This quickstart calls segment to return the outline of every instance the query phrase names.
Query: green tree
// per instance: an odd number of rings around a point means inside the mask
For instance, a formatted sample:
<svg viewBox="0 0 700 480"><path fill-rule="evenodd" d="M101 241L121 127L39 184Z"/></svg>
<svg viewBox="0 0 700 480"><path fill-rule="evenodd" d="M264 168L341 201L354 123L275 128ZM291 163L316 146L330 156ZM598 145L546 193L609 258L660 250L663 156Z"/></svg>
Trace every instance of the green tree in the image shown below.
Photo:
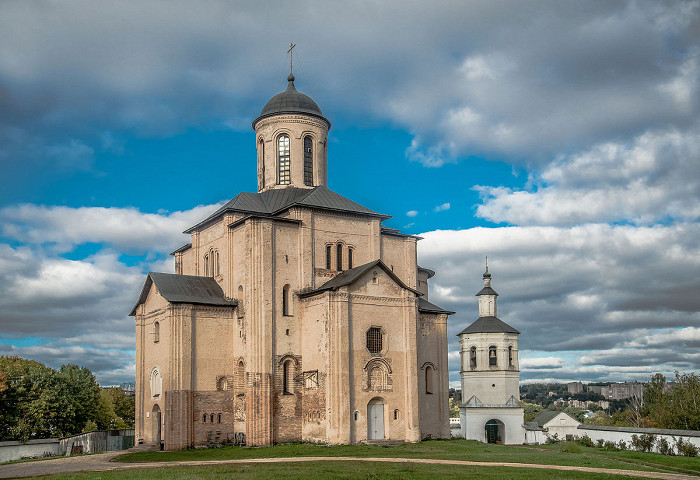
<svg viewBox="0 0 700 480"><path fill-rule="evenodd" d="M536 404L523 402L524 410L524 421L527 422L534 420L544 409L542 406Z"/></svg>
<svg viewBox="0 0 700 480"><path fill-rule="evenodd" d="M669 397L670 411L672 420L668 423L673 426L666 428L673 428L691 430L700 430L700 375L693 372L685 374L681 374L675 371L675 383L669 393Z"/></svg>
<svg viewBox="0 0 700 480"><path fill-rule="evenodd" d="M38 362L17 357L0 357L0 369L4 389L0 393L0 440L16 440L25 441L31 438L44 438L67 435L80 432L87 422L96 415L100 389L89 369L67 364L57 371Z"/></svg>

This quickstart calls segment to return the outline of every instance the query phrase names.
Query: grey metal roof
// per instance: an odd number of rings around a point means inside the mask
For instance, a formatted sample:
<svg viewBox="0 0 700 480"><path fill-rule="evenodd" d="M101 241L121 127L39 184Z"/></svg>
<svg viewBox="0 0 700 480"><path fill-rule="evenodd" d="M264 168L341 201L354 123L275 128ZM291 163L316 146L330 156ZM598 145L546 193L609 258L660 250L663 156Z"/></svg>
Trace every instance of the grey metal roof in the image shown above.
<svg viewBox="0 0 700 480"><path fill-rule="evenodd" d="M183 233L189 233L197 228L206 224L222 215L228 211L269 215L276 215L293 206L302 206L326 210L354 213L379 217L383 219L390 218L390 216L377 213L323 186L318 186L311 189L292 187L273 189L260 193L242 192L201 222L188 229Z"/></svg>
<svg viewBox="0 0 700 480"><path fill-rule="evenodd" d="M428 278L432 278L435 274L436 272L430 269L419 266L417 267L418 271L422 271L427 273L428 274Z"/></svg>
<svg viewBox="0 0 700 480"><path fill-rule="evenodd" d="M262 110L260 115L253 123L253 128L255 128L256 123L260 120L267 117L280 114L299 113L311 115L323 119L328 125L330 129L330 122L324 117L318 105L308 96L297 91L294 84L295 77L290 74L287 79L288 85L285 91L275 95L266 103Z"/></svg>
<svg viewBox="0 0 700 480"><path fill-rule="evenodd" d="M601 426L595 425L581 424L576 428L580 429L595 430L612 431L627 432L631 433L648 434L666 435L681 436L700 437L700 431L696 430L663 429L649 428L626 427L610 426Z"/></svg>
<svg viewBox="0 0 700 480"><path fill-rule="evenodd" d="M383 226L382 225L381 230L380 229L381 234L393 236L404 237L410 237L415 238L418 240L422 240L423 238L419 236L408 234L401 233L398 229L391 228Z"/></svg>
<svg viewBox="0 0 700 480"><path fill-rule="evenodd" d="M226 298L220 286L213 277L207 277L149 272L138 301L129 314L131 316L135 315L137 307L146 300L150 288L153 283L163 298L172 303L184 303L225 306L237 306L237 301Z"/></svg>
<svg viewBox="0 0 700 480"><path fill-rule="evenodd" d="M445 310L438 306L429 302L421 297L418 297L418 308L420 312L429 313L445 314L450 315L455 314L455 312Z"/></svg>
<svg viewBox="0 0 700 480"><path fill-rule="evenodd" d="M177 253L185 251L191 248L193 244L189 243L188 243L183 246L177 249L170 253L170 255L174 255Z"/></svg>
<svg viewBox="0 0 700 480"><path fill-rule="evenodd" d="M542 427L547 423L557 416L558 414L564 412L553 410L545 410L532 420L532 422L540 427Z"/></svg>
<svg viewBox="0 0 700 480"><path fill-rule="evenodd" d="M487 316L485 317L481 317L463 330L459 335L473 333L511 333L520 334L520 332L494 316Z"/></svg>
<svg viewBox="0 0 700 480"><path fill-rule="evenodd" d="M485 295L493 295L498 296L497 292L492 288L490 287L485 287L477 293L476 296Z"/></svg>
<svg viewBox="0 0 700 480"><path fill-rule="evenodd" d="M529 431L542 431L542 427L541 427L535 422L527 422L523 424L524 428Z"/></svg>
<svg viewBox="0 0 700 480"><path fill-rule="evenodd" d="M378 267L385 271L398 285L418 295L421 293L404 284L380 259L374 261L342 272L316 289L311 291L300 293L299 297L303 298L319 294L325 291L334 291L340 288L351 284L364 274L373 268Z"/></svg>

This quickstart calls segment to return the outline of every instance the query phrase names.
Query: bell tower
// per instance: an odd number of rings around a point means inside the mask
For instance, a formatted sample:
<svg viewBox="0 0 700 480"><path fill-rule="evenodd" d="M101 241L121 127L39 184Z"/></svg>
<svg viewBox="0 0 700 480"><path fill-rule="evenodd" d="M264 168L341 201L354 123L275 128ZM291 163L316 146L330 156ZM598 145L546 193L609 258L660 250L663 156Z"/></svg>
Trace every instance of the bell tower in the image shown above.
<svg viewBox="0 0 700 480"><path fill-rule="evenodd" d="M331 125L323 115L317 104L308 96L297 91L295 87L295 77L291 72L287 79L288 85L286 90L272 97L263 108L261 114L252 124L256 133L258 188L259 193L272 189L279 189L291 187L310 188L327 185L327 135Z"/></svg>
<svg viewBox="0 0 700 480"><path fill-rule="evenodd" d="M459 334L460 348L462 396L463 403L460 407L461 427L464 438L494 443L520 444L524 442L524 411L519 399L519 368L518 341L520 332L496 317L498 293L491 287L491 276L487 266L483 276L484 286L477 294L479 301L479 318L466 328Z"/></svg>

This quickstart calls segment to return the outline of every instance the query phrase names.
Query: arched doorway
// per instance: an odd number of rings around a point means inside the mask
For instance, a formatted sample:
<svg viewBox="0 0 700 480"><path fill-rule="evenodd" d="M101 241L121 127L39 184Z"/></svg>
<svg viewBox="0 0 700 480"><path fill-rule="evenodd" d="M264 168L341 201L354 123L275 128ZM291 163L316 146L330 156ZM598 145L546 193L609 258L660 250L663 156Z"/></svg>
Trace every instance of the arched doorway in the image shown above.
<svg viewBox="0 0 700 480"><path fill-rule="evenodd" d="M495 419L490 419L485 425L485 438L487 443L496 443L500 444L504 442L505 427L503 423L499 420Z"/></svg>
<svg viewBox="0 0 700 480"><path fill-rule="evenodd" d="M367 436L368 440L382 440L385 438L384 427L384 400L380 397L375 397L367 404L367 427L368 431Z"/></svg>
<svg viewBox="0 0 700 480"><path fill-rule="evenodd" d="M154 445L160 445L161 441L161 411L157 403L153 408L151 413L152 431L152 440Z"/></svg>

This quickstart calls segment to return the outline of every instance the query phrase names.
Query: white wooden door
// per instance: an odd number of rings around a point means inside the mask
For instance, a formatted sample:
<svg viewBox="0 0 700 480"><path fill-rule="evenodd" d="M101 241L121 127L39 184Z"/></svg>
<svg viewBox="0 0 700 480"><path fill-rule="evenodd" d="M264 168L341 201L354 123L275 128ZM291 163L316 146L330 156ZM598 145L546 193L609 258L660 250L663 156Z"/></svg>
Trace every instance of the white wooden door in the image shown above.
<svg viewBox="0 0 700 480"><path fill-rule="evenodd" d="M368 440L384 440L384 404L368 404Z"/></svg>

